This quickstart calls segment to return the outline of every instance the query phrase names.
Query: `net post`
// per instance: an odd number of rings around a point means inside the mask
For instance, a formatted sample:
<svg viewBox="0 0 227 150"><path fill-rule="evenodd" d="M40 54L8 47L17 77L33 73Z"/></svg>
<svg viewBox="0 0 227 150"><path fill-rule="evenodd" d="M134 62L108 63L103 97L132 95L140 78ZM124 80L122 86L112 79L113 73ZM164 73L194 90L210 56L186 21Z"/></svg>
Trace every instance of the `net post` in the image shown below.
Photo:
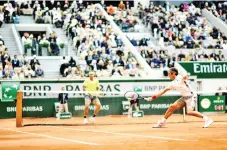
<svg viewBox="0 0 227 150"><path fill-rule="evenodd" d="M21 91L17 91L16 107L16 127L22 127L23 126L22 123L22 106L23 92Z"/></svg>

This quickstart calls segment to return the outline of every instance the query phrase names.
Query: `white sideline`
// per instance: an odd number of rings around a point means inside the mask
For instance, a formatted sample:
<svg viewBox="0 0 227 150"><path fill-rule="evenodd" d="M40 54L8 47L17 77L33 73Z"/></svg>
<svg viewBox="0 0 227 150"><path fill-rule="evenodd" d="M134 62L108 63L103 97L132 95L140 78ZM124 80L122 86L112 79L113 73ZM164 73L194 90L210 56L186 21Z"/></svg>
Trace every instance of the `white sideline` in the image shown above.
<svg viewBox="0 0 227 150"><path fill-rule="evenodd" d="M22 131L8 128L0 128L0 130L6 130L16 132L25 134L38 136L43 137L54 139L59 140L66 141L70 142L83 144L90 145L100 145L100 144L88 142L80 141L71 139L67 139L65 138L52 136L48 135L40 134L29 132Z"/></svg>
<svg viewBox="0 0 227 150"><path fill-rule="evenodd" d="M222 140L227 141L227 139L215 139L218 140Z"/></svg>
<svg viewBox="0 0 227 150"><path fill-rule="evenodd" d="M215 124L220 124L218 125L224 124L222 125L227 125L227 122L215 122Z"/></svg>
<svg viewBox="0 0 227 150"><path fill-rule="evenodd" d="M196 142L199 140L189 140L185 139L173 138L158 136L141 135L135 134L126 133L112 132L108 131L94 130L90 130L80 129L70 128L58 127L54 126L54 128L58 128L70 130L80 131L87 132L100 133L111 134L120 135L134 137L141 137L145 138L160 139L166 140L177 141L181 141L192 142Z"/></svg>

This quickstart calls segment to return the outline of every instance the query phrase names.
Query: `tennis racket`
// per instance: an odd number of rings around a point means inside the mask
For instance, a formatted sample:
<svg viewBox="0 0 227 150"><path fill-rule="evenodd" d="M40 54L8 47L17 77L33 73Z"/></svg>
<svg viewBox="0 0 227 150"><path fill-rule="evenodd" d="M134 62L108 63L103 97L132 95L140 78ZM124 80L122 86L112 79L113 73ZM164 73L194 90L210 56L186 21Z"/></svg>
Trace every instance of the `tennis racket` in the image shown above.
<svg viewBox="0 0 227 150"><path fill-rule="evenodd" d="M127 91L124 95L125 98L130 101L131 100L136 100L137 99L142 100L140 99L144 100L149 101L147 98L143 97L136 92L132 91Z"/></svg>

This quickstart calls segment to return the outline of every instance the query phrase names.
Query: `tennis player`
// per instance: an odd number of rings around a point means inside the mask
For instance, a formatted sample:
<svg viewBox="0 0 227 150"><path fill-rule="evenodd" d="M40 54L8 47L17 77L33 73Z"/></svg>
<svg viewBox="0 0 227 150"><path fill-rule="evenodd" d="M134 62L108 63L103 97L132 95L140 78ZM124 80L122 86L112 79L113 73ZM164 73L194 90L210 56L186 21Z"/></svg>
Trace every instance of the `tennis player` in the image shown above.
<svg viewBox="0 0 227 150"><path fill-rule="evenodd" d="M64 109L65 112L68 113L68 103L67 105L68 97L68 93L64 93L65 89L64 87L61 88L62 92L63 93L59 93L58 98L58 99L60 103L59 110L58 109L57 119L60 119L60 115L63 109Z"/></svg>
<svg viewBox="0 0 227 150"><path fill-rule="evenodd" d="M98 98L98 93L88 93L91 92L99 91L99 82L95 77L94 78L95 74L94 72L89 72L89 78L84 81L83 86L83 90L86 92L85 96L85 100L84 117L84 124L88 124L87 116L88 116L89 111L89 107L91 103L92 102L96 107L94 111L94 113L92 117L90 118L90 122L93 123L95 123L95 118L98 114L100 110L101 106L101 104Z"/></svg>
<svg viewBox="0 0 227 150"><path fill-rule="evenodd" d="M184 76L178 75L178 70L175 68L170 68L168 74L169 78L173 81L163 90L149 98L148 98L145 100L151 101L161 96L168 91L173 90L180 92L181 96L182 97L177 100L170 106L162 119L158 121L159 122L152 127L156 128L160 128L164 126L167 119L172 115L175 110L182 108L186 106L186 110L188 115L191 115L196 117L203 118L204 122L205 122L203 127L206 128L210 126L213 122L213 120L204 115L199 112L195 111L194 110L195 104L196 106L197 97L196 93L193 91L191 87L188 83L188 76Z"/></svg>

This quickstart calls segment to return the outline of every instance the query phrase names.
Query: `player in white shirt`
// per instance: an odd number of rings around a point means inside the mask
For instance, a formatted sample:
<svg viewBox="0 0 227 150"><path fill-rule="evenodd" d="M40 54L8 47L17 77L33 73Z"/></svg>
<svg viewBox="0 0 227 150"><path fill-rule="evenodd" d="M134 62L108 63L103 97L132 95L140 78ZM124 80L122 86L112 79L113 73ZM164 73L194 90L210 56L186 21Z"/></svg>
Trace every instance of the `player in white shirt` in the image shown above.
<svg viewBox="0 0 227 150"><path fill-rule="evenodd" d="M164 116L165 117L158 121L159 122L152 127L156 128L160 128L164 126L167 119L172 115L175 110L182 108L186 106L188 116L189 115L190 115L204 119L205 123L203 127L206 128L210 126L213 122L213 120L204 115L197 111L194 111L194 108L196 104L197 100L197 96L195 92L193 91L191 87L188 83L188 76L184 76L178 75L178 70L175 68L170 68L168 74L169 78L174 81L172 81L169 86L168 86L163 90L149 98L146 98L146 100L151 101L161 96L168 91L173 90L179 91L182 97L177 100L169 107Z"/></svg>

